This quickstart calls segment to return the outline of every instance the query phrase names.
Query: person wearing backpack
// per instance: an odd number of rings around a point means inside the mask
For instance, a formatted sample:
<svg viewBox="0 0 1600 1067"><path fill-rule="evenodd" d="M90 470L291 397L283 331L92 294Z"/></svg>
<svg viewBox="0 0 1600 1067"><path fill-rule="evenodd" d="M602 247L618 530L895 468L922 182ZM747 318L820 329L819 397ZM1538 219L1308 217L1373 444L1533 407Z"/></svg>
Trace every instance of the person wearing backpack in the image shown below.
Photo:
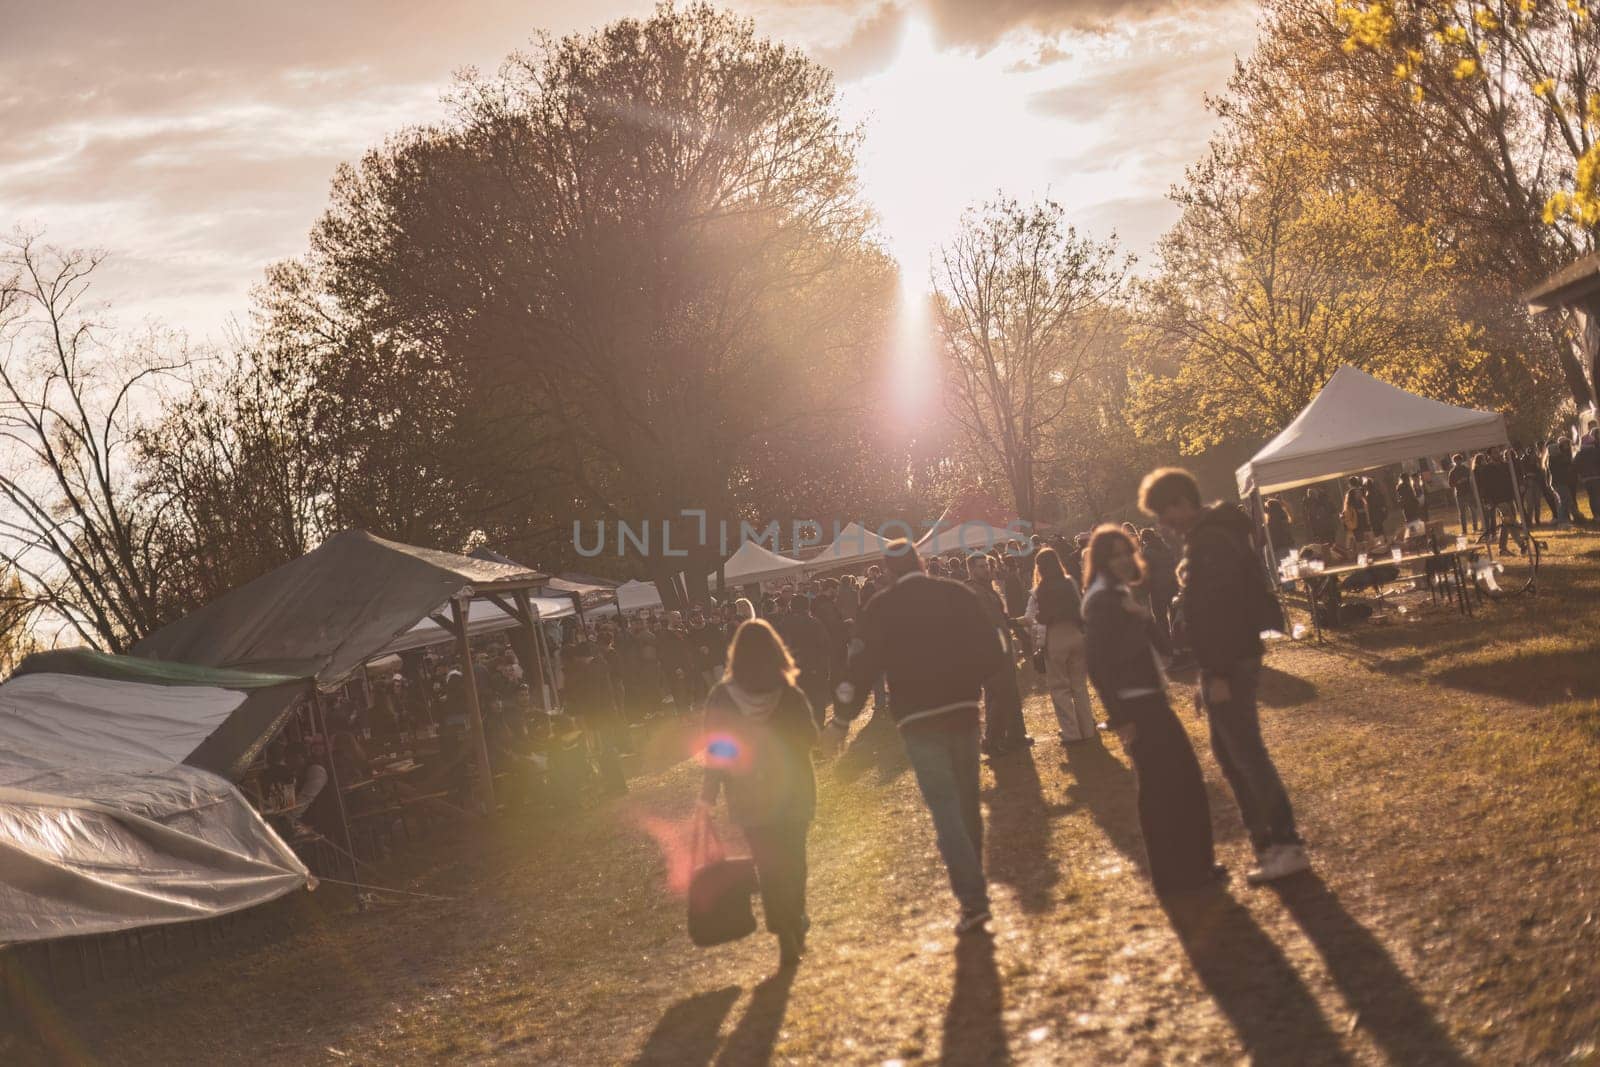
<svg viewBox="0 0 1600 1067"><path fill-rule="evenodd" d="M707 695L704 718L706 768L696 818L709 820L719 793L725 790L731 821L739 826L754 861L766 927L778 937L781 968L795 967L804 951L806 930L807 834L816 811L816 785L811 753L819 737L808 699L795 683L800 673L777 631L766 620L752 619L741 623L732 641L726 673Z"/></svg>
<svg viewBox="0 0 1600 1067"><path fill-rule="evenodd" d="M1140 508L1184 536L1186 575L1182 606L1193 651L1201 669L1201 700L1209 723L1213 752L1238 804L1256 852L1257 864L1246 875L1252 885L1279 879L1307 870L1310 864L1297 830L1289 798L1262 737L1256 699L1264 650L1260 632L1284 627L1283 615L1262 562L1252 543L1252 521L1238 506L1222 503L1203 507L1197 481L1187 470L1166 467L1149 473L1140 487Z"/></svg>

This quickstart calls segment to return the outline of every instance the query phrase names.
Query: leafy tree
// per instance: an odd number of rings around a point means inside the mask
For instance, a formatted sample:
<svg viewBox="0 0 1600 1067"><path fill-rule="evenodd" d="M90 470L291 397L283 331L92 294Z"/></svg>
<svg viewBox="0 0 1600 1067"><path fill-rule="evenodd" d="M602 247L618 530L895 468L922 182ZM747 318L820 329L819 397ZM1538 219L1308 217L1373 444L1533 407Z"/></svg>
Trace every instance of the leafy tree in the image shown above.
<svg viewBox="0 0 1600 1067"><path fill-rule="evenodd" d="M1526 405L1528 383L1539 396L1553 371L1578 407L1591 403L1595 368L1574 355L1577 322L1524 329L1509 320L1525 313L1515 294L1595 248L1593 104L1600 35L1584 4L1562 0L1406 0L1373 2L1266 0L1260 49L1234 80L1230 95L1233 116L1277 123L1286 113L1301 115L1301 132L1334 152L1342 169L1394 205L1406 220L1427 224L1457 258L1458 288L1480 320L1499 319L1522 343L1524 389L1513 396Z"/></svg>
<svg viewBox="0 0 1600 1067"><path fill-rule="evenodd" d="M1184 213L1160 244L1161 272L1142 292L1142 330L1135 343L1147 349L1166 350L1177 360L1173 373L1145 377L1132 407L1140 430L1195 452L1234 437L1260 437L1280 430L1311 400L1342 363L1349 363L1411 389L1443 399L1471 402L1483 358L1473 326L1455 317L1447 282L1453 261L1426 226L1401 221L1392 206L1365 190L1341 188L1327 180L1324 155L1256 132L1223 134L1176 195Z"/></svg>
<svg viewBox="0 0 1600 1067"><path fill-rule="evenodd" d="M1021 519L1036 519L1041 466L1051 458L1047 446L1074 403L1080 383L1091 370L1111 304L1121 292L1132 259L1118 258L1114 239L1102 243L1081 235L1066 221L1064 207L1050 200L1027 206L1006 197L966 212L956 238L941 250L934 272L938 317L949 363L948 398L952 415L965 431L972 448L1002 475Z"/></svg>
<svg viewBox="0 0 1600 1067"><path fill-rule="evenodd" d="M652 15L513 55L496 75L463 78L450 123L404 133L336 176L331 207L313 234L314 293L359 334L380 368L358 368L332 386L358 411L397 373L432 382L457 426L493 426L496 455L538 457L555 513L587 512L630 522L676 520L682 508L704 508L710 521L737 519L772 473L762 465L849 447L848 428L871 403L874 365L895 291L892 264L869 240L870 219L858 196L854 164L858 134L840 124L831 77L799 53L757 37L750 23L707 7L661 7ZM686 560L662 556L657 543L644 561L654 578L684 567L697 576L716 567L713 537Z"/></svg>

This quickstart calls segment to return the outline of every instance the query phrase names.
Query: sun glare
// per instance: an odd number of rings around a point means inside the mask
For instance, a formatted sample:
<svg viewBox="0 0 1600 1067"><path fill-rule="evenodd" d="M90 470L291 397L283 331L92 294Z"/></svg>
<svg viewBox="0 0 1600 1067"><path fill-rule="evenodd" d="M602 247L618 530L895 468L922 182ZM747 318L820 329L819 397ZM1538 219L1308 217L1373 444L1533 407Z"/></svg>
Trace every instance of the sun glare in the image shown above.
<svg viewBox="0 0 1600 1067"><path fill-rule="evenodd" d="M927 24L914 20L907 25L894 61L883 71L848 87L842 98L848 113L865 121L867 133L860 163L865 193L878 212L889 251L900 264L907 289L918 292L927 290L931 254L953 233L963 209L1000 189L1022 196L1041 191L1047 179L1043 168L1052 156L1048 141L1061 136L1061 126L1027 110L1028 75L1006 71L1007 58L995 53L983 56L939 49Z"/></svg>

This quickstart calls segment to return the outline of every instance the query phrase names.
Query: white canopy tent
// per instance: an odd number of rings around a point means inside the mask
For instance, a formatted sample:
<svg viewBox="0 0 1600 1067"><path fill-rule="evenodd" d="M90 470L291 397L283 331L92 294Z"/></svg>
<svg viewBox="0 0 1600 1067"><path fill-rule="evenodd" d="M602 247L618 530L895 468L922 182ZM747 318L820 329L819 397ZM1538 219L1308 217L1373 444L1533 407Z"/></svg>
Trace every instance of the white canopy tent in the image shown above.
<svg viewBox="0 0 1600 1067"><path fill-rule="evenodd" d="M421 620L391 642L373 658L378 659L414 649L434 646L455 640L453 628L442 626L433 616ZM520 621L491 601L472 601L468 607L467 633L472 636L511 629L520 625ZM529 597L529 604L541 622L562 619L576 614L572 600L562 597ZM442 605L436 615L448 611L448 605Z"/></svg>
<svg viewBox="0 0 1600 1067"><path fill-rule="evenodd" d="M662 608L663 604L660 594L653 582L631 580L618 586L616 590L616 607L618 611L627 612Z"/></svg>
<svg viewBox="0 0 1600 1067"><path fill-rule="evenodd" d="M1509 441L1501 414L1457 407L1411 394L1348 365L1341 367L1314 400L1287 427L1235 473L1241 497L1277 492L1416 458L1506 445Z"/></svg>
<svg viewBox="0 0 1600 1067"><path fill-rule="evenodd" d="M753 541L745 541L723 566L722 573L725 583L730 586L750 584L799 576L806 570L806 564L801 561L778 554ZM709 576L710 583L714 586L718 576L714 573Z"/></svg>
<svg viewBox="0 0 1600 1067"><path fill-rule="evenodd" d="M951 552L985 552L1012 541L1026 541L1028 536L1021 526L1020 521L1003 526L996 526L985 520L975 519L950 526L936 525L916 545L917 550L924 558Z"/></svg>
<svg viewBox="0 0 1600 1067"><path fill-rule="evenodd" d="M805 562L805 570L807 574L819 573L882 557L888 539L864 528L859 522L852 522L838 532L831 543L820 552Z"/></svg>

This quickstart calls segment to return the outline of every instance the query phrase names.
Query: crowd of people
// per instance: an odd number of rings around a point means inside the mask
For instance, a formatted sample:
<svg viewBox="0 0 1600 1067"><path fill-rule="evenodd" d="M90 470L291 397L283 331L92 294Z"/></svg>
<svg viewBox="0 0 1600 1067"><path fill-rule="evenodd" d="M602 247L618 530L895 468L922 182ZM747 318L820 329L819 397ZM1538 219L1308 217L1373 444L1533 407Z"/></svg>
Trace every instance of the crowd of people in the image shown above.
<svg viewBox="0 0 1600 1067"><path fill-rule="evenodd" d="M1289 501L1280 496L1264 501L1269 539L1279 557L1310 543L1350 556L1375 540L1431 523L1437 505L1440 519L1454 518L1460 531L1485 543L1496 542L1502 554L1520 551L1511 539L1524 520L1530 527L1596 524L1600 519L1600 430L1591 418L1581 436L1551 438L1530 445L1455 454L1440 463L1423 460L1416 471L1398 473L1397 477L1349 476L1333 491L1325 484L1306 488L1298 501L1299 522Z"/></svg>
<svg viewBox="0 0 1600 1067"><path fill-rule="evenodd" d="M808 665L789 640L803 587L774 600L770 617L742 605L723 666L705 696L706 771L696 818L708 820L717 796L727 793L730 815L750 844L769 930L778 938L781 967L793 967L803 957L809 922L805 908L807 831L815 815L814 751L837 753L869 702L895 724L928 811L958 910L957 935L982 934L993 920L984 863L979 778L981 761L1023 758L1032 742L1020 715L1019 659L1043 665L1063 745L1099 744L1106 729L1117 734L1135 769L1140 820L1154 889L1163 894L1206 892L1227 877L1215 858L1207 797L1197 757L1169 701L1166 671L1174 656L1173 619L1188 619L1189 651L1200 672L1198 703L1209 722L1212 752L1241 810L1256 854L1246 878L1254 884L1289 877L1310 866L1285 789L1262 738L1256 702L1263 650L1260 633L1284 625L1249 517L1234 504L1203 505L1196 480L1184 470L1153 471L1141 488L1141 504L1160 530L1108 525L1078 537L1006 546L958 560L923 560L906 541L892 541L860 590L847 580L816 583L807 617L820 619L831 643ZM807 668L835 670L828 690L805 682ZM1098 724L1087 691L1091 683L1107 718Z"/></svg>

